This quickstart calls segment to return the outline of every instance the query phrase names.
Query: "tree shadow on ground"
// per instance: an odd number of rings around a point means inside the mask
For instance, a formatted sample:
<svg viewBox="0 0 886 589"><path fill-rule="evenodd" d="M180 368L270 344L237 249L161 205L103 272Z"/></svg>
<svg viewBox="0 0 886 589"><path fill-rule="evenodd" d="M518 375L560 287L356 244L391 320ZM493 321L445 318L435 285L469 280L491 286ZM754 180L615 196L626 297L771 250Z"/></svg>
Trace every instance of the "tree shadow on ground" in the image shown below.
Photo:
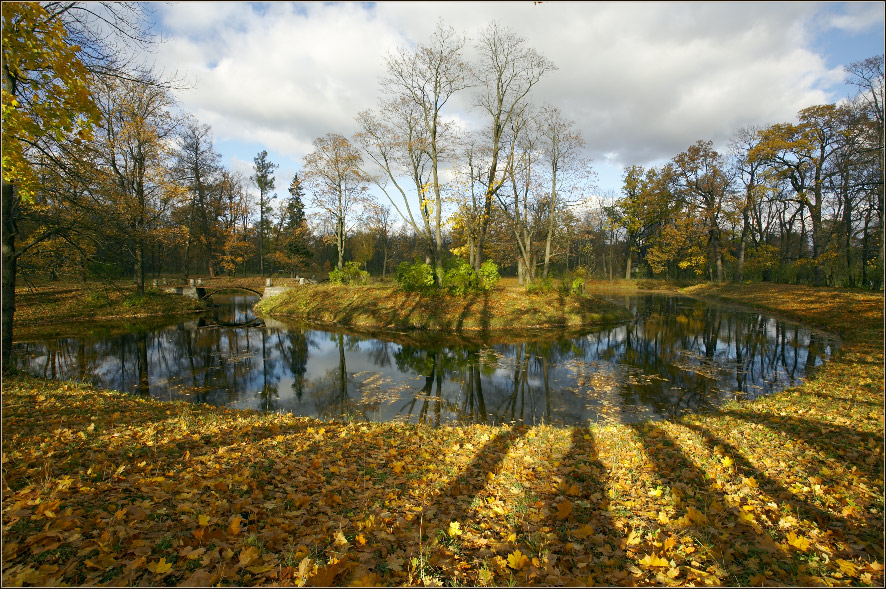
<svg viewBox="0 0 886 589"><path fill-rule="evenodd" d="M669 488L673 496L679 518L668 523L673 534L690 536L703 547L701 553L708 562L713 561L714 569L707 569L716 579L707 578L707 582L747 585L746 569L735 567L735 563L751 558L771 559L783 551L770 537L740 517L738 508L726 507L724 494L712 486L712 473L701 470L674 439L662 428L652 423L629 424L635 431L660 481ZM794 584L794 574L783 553L779 562L773 562L769 569L774 575L771 581L780 584Z"/></svg>

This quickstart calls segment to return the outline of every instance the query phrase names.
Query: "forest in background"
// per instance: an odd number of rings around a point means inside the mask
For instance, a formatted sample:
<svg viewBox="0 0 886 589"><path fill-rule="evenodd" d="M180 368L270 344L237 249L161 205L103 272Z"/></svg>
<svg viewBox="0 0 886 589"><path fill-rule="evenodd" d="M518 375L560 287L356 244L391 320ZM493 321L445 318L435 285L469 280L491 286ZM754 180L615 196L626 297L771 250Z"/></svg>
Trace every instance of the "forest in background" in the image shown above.
<svg viewBox="0 0 886 589"><path fill-rule="evenodd" d="M532 49L526 40L493 22L473 41L441 23L425 43L387 55L377 106L355 115L361 131L349 138L333 132L318 138L295 178L278 178L266 152L257 153L250 177L227 168L214 148L212 129L175 106L175 83L122 57L154 41L145 31L138 4L107 7L117 34L99 33L97 7L52 3L3 5L4 268L17 274L88 279L134 278L141 292L147 279L158 276L297 275L325 278L330 270L352 260L375 276L388 276L400 261L425 260L442 276L444 263L458 255L476 269L487 259L524 283L579 268L599 278L658 277L720 281L767 281L880 289L883 285L883 56L848 65L845 75L859 93L835 104L813 105L798 112L797 121L737 129L725 150L702 138L659 167L628 166L620 193L599 194L580 130L555 106L533 104L531 91L556 65ZM447 116L446 103L458 92L470 92L486 124L475 134L456 127ZM475 45L480 60L469 64L462 56L468 43Z"/></svg>

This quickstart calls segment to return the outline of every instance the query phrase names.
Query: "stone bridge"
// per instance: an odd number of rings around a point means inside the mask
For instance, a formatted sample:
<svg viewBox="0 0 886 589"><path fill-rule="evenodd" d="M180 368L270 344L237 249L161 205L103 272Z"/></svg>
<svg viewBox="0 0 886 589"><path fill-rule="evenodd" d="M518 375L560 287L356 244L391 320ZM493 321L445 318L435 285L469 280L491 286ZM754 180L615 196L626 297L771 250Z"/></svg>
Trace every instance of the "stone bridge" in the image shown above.
<svg viewBox="0 0 886 589"><path fill-rule="evenodd" d="M253 293L260 297L265 298L279 294L297 286L315 282L314 280L302 278L286 280L294 284L287 286L273 286L273 279L266 279L263 285L258 281L254 284L233 283L229 284L210 284L204 285L202 279L190 279L187 286L171 286L161 285L159 280L153 280L153 286L160 288L165 292L171 294L176 294L196 299L208 298L222 291L231 291L238 290Z"/></svg>

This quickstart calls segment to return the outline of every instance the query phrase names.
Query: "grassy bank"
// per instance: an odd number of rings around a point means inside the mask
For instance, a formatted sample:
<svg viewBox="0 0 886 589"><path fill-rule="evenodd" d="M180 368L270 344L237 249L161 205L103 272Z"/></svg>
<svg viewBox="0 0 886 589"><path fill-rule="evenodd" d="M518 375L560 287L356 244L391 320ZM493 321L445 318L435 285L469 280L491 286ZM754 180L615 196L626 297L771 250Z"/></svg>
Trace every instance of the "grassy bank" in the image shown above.
<svg viewBox="0 0 886 589"><path fill-rule="evenodd" d="M75 384L48 382L21 376L3 380L3 584L221 585L399 585L438 584L489 585L883 585L883 397L882 296L866 292L757 286L697 288L691 292L763 307L842 334L844 346L807 383L750 403L734 403L713 414L638 425L604 424L586 428L473 426L457 428L378 424L333 424L292 417L152 401Z"/></svg>
<svg viewBox="0 0 886 589"><path fill-rule="evenodd" d="M16 311L14 318L15 339L19 339L34 332L47 333L53 331L50 325L58 324L61 329L74 322L111 320L117 322L122 320L154 317L182 313L190 313L206 310L205 304L191 298L163 293L155 289L148 289L142 296L136 295L134 286L130 283L103 284L99 283L64 283L50 282L28 286L17 286L16 291Z"/></svg>
<svg viewBox="0 0 886 589"><path fill-rule="evenodd" d="M487 333L500 331L554 328L578 328L614 322L629 318L624 309L590 296L570 296L555 292L532 294L517 286L500 286L488 292L463 295L406 293L394 284L376 283L363 286L349 286L324 284L299 287L256 304L256 311L264 316L296 318L315 322L382 331L428 330L452 333Z"/></svg>

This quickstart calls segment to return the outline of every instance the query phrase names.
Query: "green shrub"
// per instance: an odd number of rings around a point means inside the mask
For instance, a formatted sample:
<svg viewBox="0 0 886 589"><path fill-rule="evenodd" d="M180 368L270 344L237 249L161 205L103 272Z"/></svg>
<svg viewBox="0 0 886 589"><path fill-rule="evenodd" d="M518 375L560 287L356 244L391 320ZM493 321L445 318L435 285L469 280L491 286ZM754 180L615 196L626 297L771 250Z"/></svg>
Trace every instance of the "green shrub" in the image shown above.
<svg viewBox="0 0 886 589"><path fill-rule="evenodd" d="M396 273L396 279L402 289L408 292L423 292L428 291L434 287L434 274L433 269L430 265L417 261L411 264L404 261L399 264Z"/></svg>
<svg viewBox="0 0 886 589"><path fill-rule="evenodd" d="M493 289L499 281L500 277L497 265L489 259L481 264L479 272L479 285L481 289L487 291Z"/></svg>
<svg viewBox="0 0 886 589"><path fill-rule="evenodd" d="M479 290L479 283L478 278L470 264L462 258L455 258L447 263L448 268L444 271L444 285L451 293L462 295Z"/></svg>
<svg viewBox="0 0 886 589"><path fill-rule="evenodd" d="M578 266L573 272L568 275L571 277L570 283L571 289L570 288L572 294L584 294L584 287L587 276L587 271L584 267Z"/></svg>
<svg viewBox="0 0 886 589"><path fill-rule="evenodd" d="M528 284L526 290L530 293L547 293L553 291L553 280L549 277L537 279Z"/></svg>
<svg viewBox="0 0 886 589"><path fill-rule="evenodd" d="M329 272L329 279L331 284L339 285L343 284L344 278L344 273L342 269L336 268Z"/></svg>
<svg viewBox="0 0 886 589"><path fill-rule="evenodd" d="M334 268L329 274L329 279L331 284L364 284L368 281L369 273L361 269L359 263L351 261L346 263L342 269Z"/></svg>

